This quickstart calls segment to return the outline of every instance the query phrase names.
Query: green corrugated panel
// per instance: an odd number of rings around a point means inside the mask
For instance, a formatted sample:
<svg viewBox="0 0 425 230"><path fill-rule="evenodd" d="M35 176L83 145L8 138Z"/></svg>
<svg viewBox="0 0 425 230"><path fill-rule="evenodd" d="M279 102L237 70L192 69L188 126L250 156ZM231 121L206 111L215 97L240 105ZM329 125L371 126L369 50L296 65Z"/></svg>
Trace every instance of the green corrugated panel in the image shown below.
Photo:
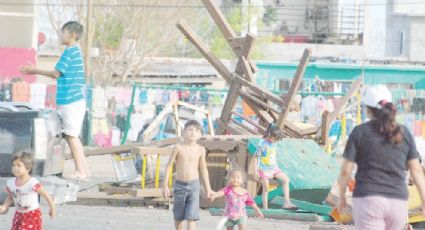
<svg viewBox="0 0 425 230"><path fill-rule="evenodd" d="M312 213L294 212L288 211L281 209L270 209L266 210L262 209L265 218L277 219L292 220L300 221L313 222L327 222L331 221L328 217L319 215ZM224 210L223 209L215 208L210 208L209 210L211 214L211 215L218 216L222 216L224 212ZM247 209L247 215L250 217L254 217L256 212L252 209Z"/></svg>
<svg viewBox="0 0 425 230"><path fill-rule="evenodd" d="M297 199L317 203L321 203L326 197L330 189L336 180L339 172L339 164L315 142L313 140L295 139L285 139L277 143L277 156L278 166L288 175L291 180L290 185L291 193L291 197ZM250 154L254 154L261 139L249 139L247 146L248 151ZM275 193L281 193L278 189Z"/></svg>
<svg viewBox="0 0 425 230"><path fill-rule="evenodd" d="M291 202L297 206L302 210L308 211L314 213L322 215L328 215L332 212L332 208L328 206L311 203L309 202L292 199L291 198ZM278 196L273 199L270 203L271 203L271 207L275 206L279 208L283 206L284 202L284 198L282 196Z"/></svg>

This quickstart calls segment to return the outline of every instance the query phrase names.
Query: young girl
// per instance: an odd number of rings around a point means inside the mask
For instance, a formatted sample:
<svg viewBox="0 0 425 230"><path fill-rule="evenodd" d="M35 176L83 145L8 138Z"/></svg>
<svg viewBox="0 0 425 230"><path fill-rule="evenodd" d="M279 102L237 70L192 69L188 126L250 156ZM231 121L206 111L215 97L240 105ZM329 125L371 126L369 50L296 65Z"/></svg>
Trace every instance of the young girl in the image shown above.
<svg viewBox="0 0 425 230"><path fill-rule="evenodd" d="M263 215L261 211L255 203L245 188L243 188L244 182L244 173L239 169L234 169L229 172L228 185L219 191L215 193L214 192L210 198L211 202L220 197L225 197L225 210L224 215L227 219L227 222L225 224L228 230L232 230L237 225L239 230L243 230L246 229L247 217L245 206L248 205L252 207L256 212L257 216L263 218Z"/></svg>
<svg viewBox="0 0 425 230"><path fill-rule="evenodd" d="M15 155L12 160L12 171L15 177L7 181L7 189L8 195L2 206L0 206L0 213L5 213L13 201L15 204L16 210L13 221L12 230L24 230L28 229L35 230L42 230L42 225L41 212L39 206L39 194L48 202L50 208L49 215L53 218L56 214L54 203L50 195L43 189L38 181L30 176L31 170L32 172L33 160L30 153L22 152Z"/></svg>
<svg viewBox="0 0 425 230"><path fill-rule="evenodd" d="M269 184L269 180L275 178L282 181L282 189L284 192L285 202L282 208L289 210L297 210L298 208L290 202L289 188L289 184L290 180L288 176L280 170L277 164L276 156L277 152L276 146L276 142L282 139L282 132L279 127L274 124L270 124L264 138L260 143L256 153L257 157L255 162L257 174L259 178L262 185L262 190L263 208L268 210L268 200Z"/></svg>

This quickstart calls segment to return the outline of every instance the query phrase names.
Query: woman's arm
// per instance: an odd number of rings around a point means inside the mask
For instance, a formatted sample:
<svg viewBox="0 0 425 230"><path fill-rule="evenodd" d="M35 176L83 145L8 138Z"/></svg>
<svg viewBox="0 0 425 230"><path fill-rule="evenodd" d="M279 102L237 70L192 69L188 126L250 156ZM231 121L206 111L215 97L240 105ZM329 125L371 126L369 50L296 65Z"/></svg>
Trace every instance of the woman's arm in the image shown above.
<svg viewBox="0 0 425 230"><path fill-rule="evenodd" d="M349 180L350 180L354 165L354 162L344 159L342 165L339 178L338 180L339 188L339 200L337 206L338 209L341 214L346 206L346 202L345 198L346 190Z"/></svg>
<svg viewBox="0 0 425 230"><path fill-rule="evenodd" d="M419 192L422 203L422 211L425 215L425 179L422 167L421 166L418 159L412 159L407 162L408 167L413 178L413 180Z"/></svg>

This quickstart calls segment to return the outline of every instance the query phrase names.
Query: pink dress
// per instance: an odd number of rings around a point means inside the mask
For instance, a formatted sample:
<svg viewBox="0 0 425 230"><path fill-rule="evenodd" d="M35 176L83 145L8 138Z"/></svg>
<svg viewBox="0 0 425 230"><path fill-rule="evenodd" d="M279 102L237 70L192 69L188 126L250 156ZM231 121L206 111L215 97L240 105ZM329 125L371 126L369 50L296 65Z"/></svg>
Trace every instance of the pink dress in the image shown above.
<svg viewBox="0 0 425 230"><path fill-rule="evenodd" d="M246 205L250 206L254 204L254 202L252 198L247 191L245 193L241 195L236 193L231 186L226 186L223 190L225 197L225 207L224 216L225 216L232 220L236 220L240 218L240 217L247 216L246 211Z"/></svg>

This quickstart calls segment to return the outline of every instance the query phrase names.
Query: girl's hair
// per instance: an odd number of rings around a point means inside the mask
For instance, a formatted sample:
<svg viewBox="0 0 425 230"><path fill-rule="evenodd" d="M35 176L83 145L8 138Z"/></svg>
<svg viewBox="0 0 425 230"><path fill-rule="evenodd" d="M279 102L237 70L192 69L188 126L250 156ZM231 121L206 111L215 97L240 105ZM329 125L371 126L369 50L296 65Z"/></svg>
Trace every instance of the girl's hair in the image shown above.
<svg viewBox="0 0 425 230"><path fill-rule="evenodd" d="M29 173L33 173L32 172L34 161L32 154L28 151L20 151L15 154L12 159L12 165L14 161L18 160L22 162L26 168L27 169L29 170Z"/></svg>
<svg viewBox="0 0 425 230"><path fill-rule="evenodd" d="M229 181L230 176L237 172L240 172L242 174L243 182L244 184L246 181L246 175L245 171L239 168L234 168L230 170L229 170L227 178Z"/></svg>
<svg viewBox="0 0 425 230"><path fill-rule="evenodd" d="M384 101L379 102L380 106L381 104L381 109L370 107L368 107L376 120L372 121L375 128L377 132L387 140L395 144L400 144L403 139L403 134L400 126L397 124L396 119L397 108L394 104Z"/></svg>
<svg viewBox="0 0 425 230"><path fill-rule="evenodd" d="M283 138L283 133L281 129L275 124L274 123L270 123L268 127L266 132L263 137L266 138L271 138L269 137L279 140Z"/></svg>

